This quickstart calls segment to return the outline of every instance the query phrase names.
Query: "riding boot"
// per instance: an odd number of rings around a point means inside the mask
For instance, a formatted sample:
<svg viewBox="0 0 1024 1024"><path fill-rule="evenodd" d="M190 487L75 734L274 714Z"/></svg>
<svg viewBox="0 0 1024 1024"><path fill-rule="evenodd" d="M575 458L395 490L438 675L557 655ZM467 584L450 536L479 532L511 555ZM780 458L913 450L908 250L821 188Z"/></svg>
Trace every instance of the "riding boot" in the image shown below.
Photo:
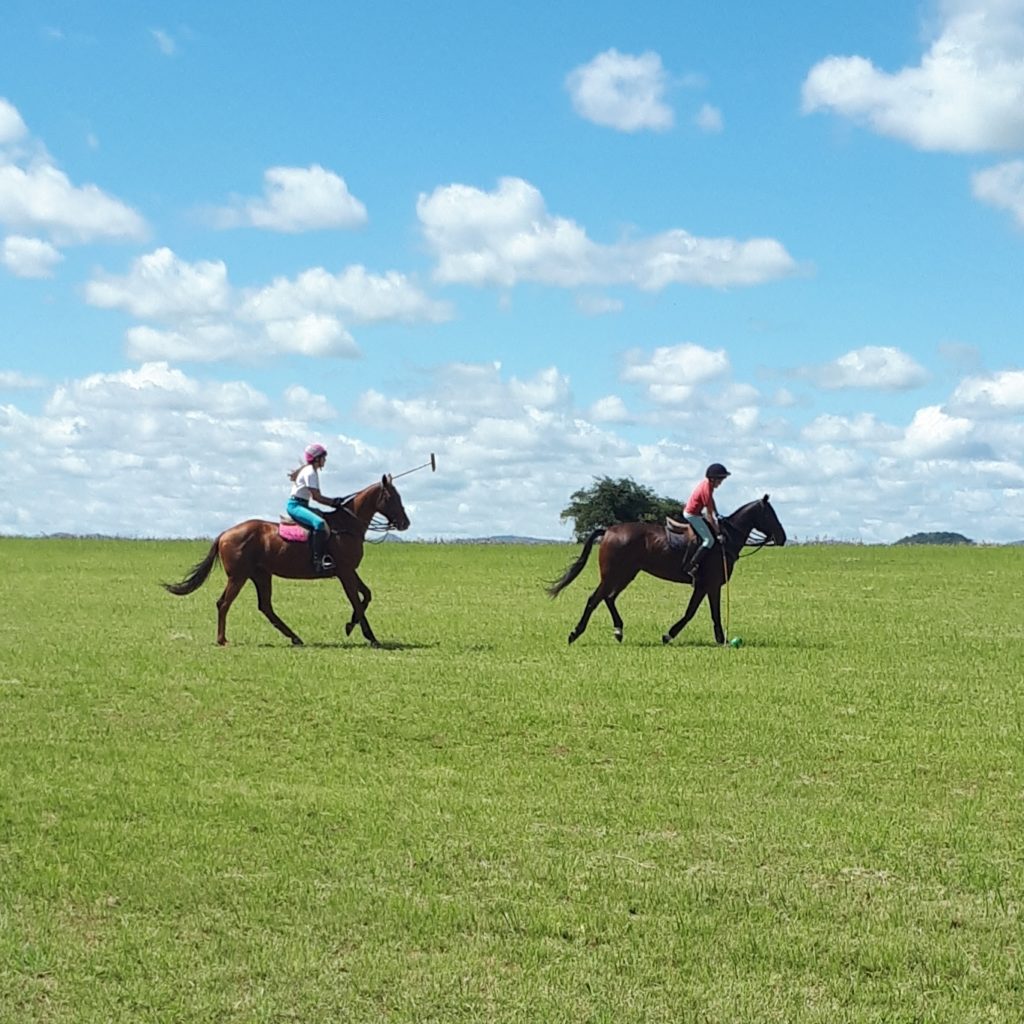
<svg viewBox="0 0 1024 1024"><path fill-rule="evenodd" d="M328 575L333 573L335 568L334 562L330 555L325 552L330 538L329 530L317 530L312 532L311 538L313 566L314 572L318 575Z"/></svg>
<svg viewBox="0 0 1024 1024"><path fill-rule="evenodd" d="M696 583L699 570L700 564L709 549L701 545L697 550L688 564L684 568L684 573L689 575L694 583Z"/></svg>

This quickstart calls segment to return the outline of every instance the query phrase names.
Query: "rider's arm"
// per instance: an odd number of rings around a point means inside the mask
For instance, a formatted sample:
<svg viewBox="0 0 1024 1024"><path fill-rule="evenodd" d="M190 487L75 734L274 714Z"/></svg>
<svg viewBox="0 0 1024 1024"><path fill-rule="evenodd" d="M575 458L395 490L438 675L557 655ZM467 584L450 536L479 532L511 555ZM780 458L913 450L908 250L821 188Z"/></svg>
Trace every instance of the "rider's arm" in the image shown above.
<svg viewBox="0 0 1024 1024"><path fill-rule="evenodd" d="M309 490L311 498L320 504L330 506L334 505L334 499L324 496L317 488L310 487Z"/></svg>

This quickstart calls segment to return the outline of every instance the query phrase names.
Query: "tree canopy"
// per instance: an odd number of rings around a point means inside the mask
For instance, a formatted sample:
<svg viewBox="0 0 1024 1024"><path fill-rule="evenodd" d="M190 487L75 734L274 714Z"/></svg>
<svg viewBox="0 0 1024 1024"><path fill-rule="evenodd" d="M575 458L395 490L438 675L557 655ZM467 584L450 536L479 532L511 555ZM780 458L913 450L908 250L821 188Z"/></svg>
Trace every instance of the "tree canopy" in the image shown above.
<svg viewBox="0 0 1024 1024"><path fill-rule="evenodd" d="M578 490L571 495L569 504L561 511L561 521L574 520L574 538L581 543L594 529L625 522L658 521L669 515L677 517L681 514L682 503L677 499L657 495L652 489L627 477L614 480L607 476L595 478L595 483L589 487Z"/></svg>
<svg viewBox="0 0 1024 1024"><path fill-rule="evenodd" d="M898 545L934 544L939 545L973 545L974 541L959 533L953 532L928 532L926 533L918 533L904 537L894 543Z"/></svg>

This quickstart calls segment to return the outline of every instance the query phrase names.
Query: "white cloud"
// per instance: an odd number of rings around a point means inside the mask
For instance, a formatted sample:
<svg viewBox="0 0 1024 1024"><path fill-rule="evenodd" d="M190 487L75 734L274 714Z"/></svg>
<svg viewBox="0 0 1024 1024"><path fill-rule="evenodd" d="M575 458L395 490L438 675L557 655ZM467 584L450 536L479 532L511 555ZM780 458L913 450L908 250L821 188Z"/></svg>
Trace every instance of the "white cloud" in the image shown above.
<svg viewBox="0 0 1024 1024"><path fill-rule="evenodd" d="M580 312L588 316L599 316L618 313L624 309L624 303L620 300L605 296L588 293L577 296L576 305Z"/></svg>
<svg viewBox="0 0 1024 1024"><path fill-rule="evenodd" d="M406 275L394 271L381 275L369 274L363 266L354 265L333 276L322 268L314 268L303 272L294 279L278 278L266 287L247 292L238 312L242 318L254 321L268 321L301 317L310 312L337 313L364 323L387 321L439 323L450 318L452 310L448 304L431 299Z"/></svg>
<svg viewBox="0 0 1024 1024"><path fill-rule="evenodd" d="M664 101L668 78L658 54L650 51L639 55L622 54L612 48L570 72L565 81L576 113L587 120L625 132L647 130L664 131L672 127L674 119L673 111Z"/></svg>
<svg viewBox="0 0 1024 1024"><path fill-rule="evenodd" d="M276 352L289 352L312 357L358 356L358 349L353 338L335 317L322 314L310 313L293 320L277 320L264 325L266 332Z"/></svg>
<svg viewBox="0 0 1024 1024"><path fill-rule="evenodd" d="M335 228L355 228L367 222L366 206L350 193L344 178L317 165L306 168L288 167L272 167L264 173L264 194L261 198L238 199L229 207L215 211L215 221L219 227L248 226L289 233Z"/></svg>
<svg viewBox="0 0 1024 1024"><path fill-rule="evenodd" d="M325 396L313 393L303 386L299 385L292 385L285 389L284 396L287 407L301 419L313 421L327 421L335 418L338 414L337 410Z"/></svg>
<svg viewBox="0 0 1024 1024"><path fill-rule="evenodd" d="M42 379L28 376L18 371L8 371L0 370L0 388L15 390L30 389L35 389L43 387L45 383Z"/></svg>
<svg viewBox="0 0 1024 1024"><path fill-rule="evenodd" d="M724 126L722 114L720 109L710 104L704 103L695 117L694 122L700 130L710 134L716 134L722 132Z"/></svg>
<svg viewBox="0 0 1024 1024"><path fill-rule="evenodd" d="M4 97L0 97L0 145L7 145L20 140L27 135L27 128L18 110Z"/></svg>
<svg viewBox="0 0 1024 1024"><path fill-rule="evenodd" d="M179 361L212 362L230 359L245 361L266 354L251 337L230 323L186 319L178 328L165 330L138 324L125 332L125 351L129 358L141 362L169 360Z"/></svg>
<svg viewBox="0 0 1024 1024"><path fill-rule="evenodd" d="M0 402L0 532L70 531L183 536L211 535L249 516L276 518L288 490L284 473L295 466L304 443L317 438L333 453L324 486L342 494L437 454L439 469L400 481L416 537L450 537L510 533L547 537L568 536L558 518L571 493L601 475L630 476L662 493L683 497L711 459L724 461L733 472L719 504L727 512L768 490L790 535L889 541L920 530L956 528L955 509L985 510L964 532L979 539L1020 538L1019 504L1024 490L1024 425L1014 403L1019 400L1017 370L991 374L979 403L995 402L1000 415L971 417L934 406L918 410L905 430L889 427L867 411L818 418L802 435L793 422L786 437L773 439L751 388L730 382L706 351L705 378L683 412L640 399L632 422L656 421L662 439L638 446L613 427L626 405L610 394L583 413L574 409L565 372L554 366L516 378L494 363L439 366L401 395L367 390L345 414L346 435L336 432L334 405L308 382L282 383L271 398L239 380L202 380L162 362L68 381L55 390L39 415ZM22 498L24 466L44 459L51 468L28 501ZM679 360L651 353L635 365L661 366L679 378ZM395 438L395 447L381 448L359 437L362 430L382 431ZM128 491L147 494L145 518L123 497ZM978 395L978 385L967 380L959 391L968 398ZM871 493L871 502L851 503L850 494Z"/></svg>
<svg viewBox="0 0 1024 1024"><path fill-rule="evenodd" d="M21 230L47 231L57 244L85 243L102 239L140 240L146 236L144 219L127 205L109 196L94 185L73 186L63 172L49 164L33 164L25 169L0 158L0 222Z"/></svg>
<svg viewBox="0 0 1024 1024"><path fill-rule="evenodd" d="M612 245L600 245L590 240L582 228L566 218L549 215L539 190L520 178L503 178L494 193L459 184L440 187L430 195L421 194L416 208L428 243L439 261L434 275L440 282L510 287L526 280L561 287L628 285L655 292L671 284L715 286L752 285L794 274L796 265L783 246L773 239L736 240L725 238L699 238L679 229L636 240L628 239Z"/></svg>
<svg viewBox="0 0 1024 1024"><path fill-rule="evenodd" d="M997 208L1007 210L1012 214L1019 226L1024 227L1024 160L1015 160L996 165L976 173L972 177L972 192L976 198Z"/></svg>
<svg viewBox="0 0 1024 1024"><path fill-rule="evenodd" d="M958 152L1015 149L1024 146L1024 4L1019 0L948 0L940 5L940 29L918 65L890 73L877 68L863 56L830 56L811 69L803 85L803 111L828 110L865 123L881 134L898 138L919 149Z"/></svg>
<svg viewBox="0 0 1024 1024"><path fill-rule="evenodd" d="M631 422L632 418L625 403L622 398L616 395L608 395L599 399L592 404L587 415L595 423L600 424L604 423L611 424L619 423L623 424Z"/></svg>
<svg viewBox="0 0 1024 1024"><path fill-rule="evenodd" d="M976 416L989 417L1018 416L1024 413L1024 370L1007 370L983 376L968 377L956 387L949 404L954 410L968 412Z"/></svg>
<svg viewBox="0 0 1024 1024"><path fill-rule="evenodd" d="M57 168L41 146L23 143L28 137L28 130L17 109L7 100L0 98L0 223L17 232L48 235L55 245L81 244L103 239L140 240L145 237L147 229L144 219L128 205L109 195L93 184L74 186L64 172Z"/></svg>
<svg viewBox="0 0 1024 1024"><path fill-rule="evenodd" d="M916 387L928 380L928 372L904 352L894 347L866 346L847 353L830 363L804 370L801 374L808 377L821 387L832 390L859 388L868 388L886 390L904 390Z"/></svg>
<svg viewBox="0 0 1024 1024"><path fill-rule="evenodd" d="M644 384L651 399L660 404L684 403L690 398L697 386L728 374L729 361L724 349L710 350L691 343L684 344L656 348L649 356L638 349L627 353L621 376L623 380Z"/></svg>
<svg viewBox="0 0 1024 1024"><path fill-rule="evenodd" d="M961 454L970 457L972 450L968 447L972 432L972 422L966 418L949 416L939 406L930 406L918 410L906 430L903 439L894 446L901 454L915 458L930 458Z"/></svg>
<svg viewBox="0 0 1024 1024"><path fill-rule="evenodd" d="M99 275L86 285L85 294L87 302L98 307L120 309L140 318L170 318L220 313L228 309L231 295L226 266L222 261L200 261L192 264L182 260L169 248L163 247L137 259L126 276Z"/></svg>
<svg viewBox="0 0 1024 1024"><path fill-rule="evenodd" d="M871 442L883 442L895 439L900 434L898 430L879 421L874 414L865 412L849 417L827 414L817 417L801 430L801 438L818 443L850 442L854 443Z"/></svg>
<svg viewBox="0 0 1024 1024"><path fill-rule="evenodd" d="M54 267L65 257L52 245L40 239L13 235L4 239L0 251L0 263L16 276L26 278L44 278L52 276Z"/></svg>
<svg viewBox="0 0 1024 1024"><path fill-rule="evenodd" d="M160 51L166 56L172 56L176 53L177 47L176 43L172 36L164 30L160 28L150 29L150 33Z"/></svg>

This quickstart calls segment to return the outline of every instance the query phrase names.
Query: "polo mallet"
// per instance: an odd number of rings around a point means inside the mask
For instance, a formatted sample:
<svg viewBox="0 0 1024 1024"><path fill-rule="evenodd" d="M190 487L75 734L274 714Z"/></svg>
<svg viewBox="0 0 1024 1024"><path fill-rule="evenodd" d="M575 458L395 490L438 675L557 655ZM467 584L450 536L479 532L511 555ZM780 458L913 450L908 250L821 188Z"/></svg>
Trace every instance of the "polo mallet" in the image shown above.
<svg viewBox="0 0 1024 1024"><path fill-rule="evenodd" d="M434 453L431 453L429 462L423 464L398 474L393 474L391 477L392 480L396 479L420 470L429 466L432 472L436 471L436 461Z"/></svg>

